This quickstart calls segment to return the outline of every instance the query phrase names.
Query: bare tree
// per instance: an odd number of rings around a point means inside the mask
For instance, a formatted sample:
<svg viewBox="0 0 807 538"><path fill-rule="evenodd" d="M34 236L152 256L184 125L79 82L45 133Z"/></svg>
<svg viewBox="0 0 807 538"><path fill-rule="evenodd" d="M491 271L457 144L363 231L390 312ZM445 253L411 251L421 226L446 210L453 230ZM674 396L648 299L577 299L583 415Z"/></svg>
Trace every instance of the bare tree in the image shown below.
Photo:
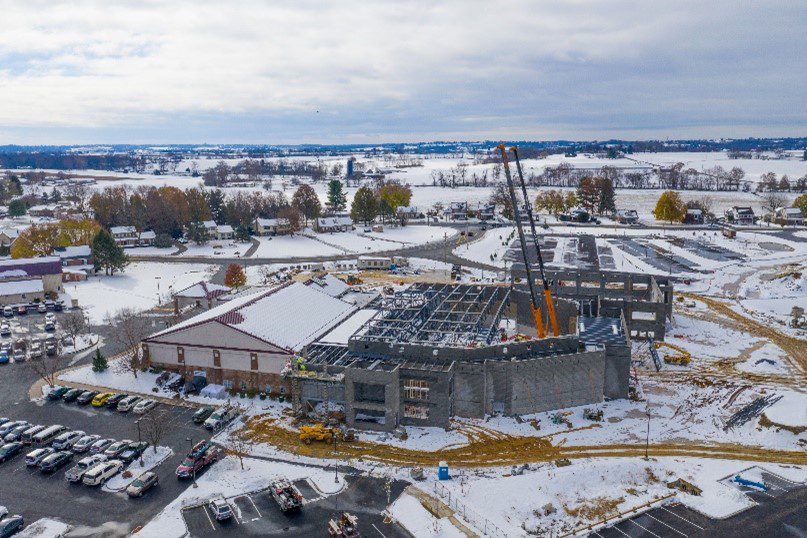
<svg viewBox="0 0 807 538"><path fill-rule="evenodd" d="M61 317L59 321L61 327L71 338L75 348L77 337L87 332L87 324L83 312L79 310L72 310Z"/></svg>
<svg viewBox="0 0 807 538"><path fill-rule="evenodd" d="M787 206L787 197L783 194L773 191L768 191L762 198L762 209L771 214L775 213L776 209Z"/></svg>
<svg viewBox="0 0 807 538"><path fill-rule="evenodd" d="M43 380L48 386L53 387L56 383L58 373L67 366L67 361L64 355L58 353L53 356L47 356L37 359L31 358L26 362L27 366Z"/></svg>
<svg viewBox="0 0 807 538"><path fill-rule="evenodd" d="M123 350L123 360L119 362L120 371L131 372L136 379L139 372L145 365L141 351L141 341L151 333L152 329L150 320L141 313L128 306L119 310L113 315L107 317L107 322L113 329L110 333L110 340Z"/></svg>
<svg viewBox="0 0 807 538"><path fill-rule="evenodd" d="M241 468L244 471L244 457L248 457L253 443L245 434L244 429L231 434L228 440L228 443L226 451L227 455L236 456L239 460Z"/></svg>
<svg viewBox="0 0 807 538"><path fill-rule="evenodd" d="M156 454L156 449L167 431L171 428L171 414L165 406L158 406L139 420L141 437L145 439L152 445L154 453Z"/></svg>

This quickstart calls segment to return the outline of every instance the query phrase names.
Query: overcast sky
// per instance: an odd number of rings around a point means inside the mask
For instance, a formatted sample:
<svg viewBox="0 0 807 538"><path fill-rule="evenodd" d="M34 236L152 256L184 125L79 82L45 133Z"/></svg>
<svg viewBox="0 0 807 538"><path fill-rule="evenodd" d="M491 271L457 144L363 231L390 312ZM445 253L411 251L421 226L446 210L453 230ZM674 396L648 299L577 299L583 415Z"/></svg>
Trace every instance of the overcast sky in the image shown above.
<svg viewBox="0 0 807 538"><path fill-rule="evenodd" d="M366 143L450 139L572 139L779 136L807 136L807 0L760 0L636 1L606 0L410 1L233 1L41 2L34 0L0 0L0 143Z"/></svg>

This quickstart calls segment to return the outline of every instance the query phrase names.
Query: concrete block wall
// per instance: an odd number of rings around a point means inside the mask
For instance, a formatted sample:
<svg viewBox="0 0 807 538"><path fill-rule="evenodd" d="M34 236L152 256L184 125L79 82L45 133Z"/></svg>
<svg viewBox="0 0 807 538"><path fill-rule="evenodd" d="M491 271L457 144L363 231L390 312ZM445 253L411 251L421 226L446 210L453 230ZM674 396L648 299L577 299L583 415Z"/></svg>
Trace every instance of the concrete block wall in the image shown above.
<svg viewBox="0 0 807 538"><path fill-rule="evenodd" d="M627 398L629 391L630 370L631 362L631 349L629 344L610 344L605 346L604 377L604 386L603 393L606 398L612 399Z"/></svg>
<svg viewBox="0 0 807 538"><path fill-rule="evenodd" d="M349 427L360 429L391 431L398 425L398 412L400 405L400 381L398 367L391 371L361 369L363 368L346 368L344 372L344 391L346 422ZM355 383L377 384L384 385L385 403L361 402L355 400ZM365 410L384 413L384 424L374 424L355 420L356 413Z"/></svg>
<svg viewBox="0 0 807 538"><path fill-rule="evenodd" d="M407 425L441 427L447 427L452 413L452 399L453 393L452 380L453 374L449 372L428 372L420 370L412 370L401 368L399 376L400 380L399 391L400 396L399 413L399 424ZM404 386L407 379L424 380L429 383L428 400L408 399ZM411 405L427 407L429 415L426 419L407 417L405 411L405 405Z"/></svg>

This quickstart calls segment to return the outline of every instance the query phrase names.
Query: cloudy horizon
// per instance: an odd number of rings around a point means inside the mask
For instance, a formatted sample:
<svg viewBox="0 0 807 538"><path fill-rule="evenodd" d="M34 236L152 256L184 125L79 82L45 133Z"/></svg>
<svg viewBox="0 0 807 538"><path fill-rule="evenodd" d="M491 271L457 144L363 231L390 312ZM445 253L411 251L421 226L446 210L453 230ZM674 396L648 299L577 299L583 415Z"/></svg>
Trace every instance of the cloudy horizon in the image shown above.
<svg viewBox="0 0 807 538"><path fill-rule="evenodd" d="M440 140L520 139L697 138L765 136L803 136L807 131L807 109L804 105L807 4L765 0L742 6L732 1L657 3L614 0L600 2L518 0L499 5L474 1L369 3L356 1L271 4L254 0L217 5L213 2L0 2L5 25L0 35L0 144L181 143L370 143Z"/></svg>

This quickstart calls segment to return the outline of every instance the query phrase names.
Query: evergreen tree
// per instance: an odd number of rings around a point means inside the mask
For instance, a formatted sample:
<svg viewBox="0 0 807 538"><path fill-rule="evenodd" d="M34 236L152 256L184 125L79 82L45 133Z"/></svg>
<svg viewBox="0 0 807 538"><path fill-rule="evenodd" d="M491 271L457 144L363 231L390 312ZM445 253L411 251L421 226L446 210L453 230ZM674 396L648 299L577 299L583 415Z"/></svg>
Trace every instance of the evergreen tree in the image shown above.
<svg viewBox="0 0 807 538"><path fill-rule="evenodd" d="M611 213L616 211L615 199L616 197L612 181L608 178L601 177L597 179L597 185L599 193L598 207L597 208L599 214Z"/></svg>
<svg viewBox="0 0 807 538"><path fill-rule="evenodd" d="M328 190L326 207L332 212L336 212L343 211L346 207L347 203L347 199L343 189L342 182L338 179L334 179L328 182Z"/></svg>
<svg viewBox="0 0 807 538"><path fill-rule="evenodd" d="M8 208L8 212L9 216L14 217L25 215L27 211L27 206L23 200L18 198L10 201Z"/></svg>
<svg viewBox="0 0 807 538"><path fill-rule="evenodd" d="M129 262L129 258L125 253L120 245L117 244L111 234L107 230L101 229L92 241L92 252L94 260L94 266L96 272L103 269L107 275L114 274L115 271L122 271Z"/></svg>
<svg viewBox="0 0 807 538"><path fill-rule="evenodd" d="M96 349L96 353L92 360L92 370L99 373L105 371L108 367L108 362L106 358L101 354L100 349Z"/></svg>
<svg viewBox="0 0 807 538"><path fill-rule="evenodd" d="M366 186L363 186L358 189L354 197L351 207L351 218L355 221L360 221L368 224L378 216L379 212L379 202L373 190Z"/></svg>
<svg viewBox="0 0 807 538"><path fill-rule="evenodd" d="M201 222L197 221L195 222L191 222L188 227L188 239L189 239L199 245L202 245L208 242L210 238L207 230Z"/></svg>

